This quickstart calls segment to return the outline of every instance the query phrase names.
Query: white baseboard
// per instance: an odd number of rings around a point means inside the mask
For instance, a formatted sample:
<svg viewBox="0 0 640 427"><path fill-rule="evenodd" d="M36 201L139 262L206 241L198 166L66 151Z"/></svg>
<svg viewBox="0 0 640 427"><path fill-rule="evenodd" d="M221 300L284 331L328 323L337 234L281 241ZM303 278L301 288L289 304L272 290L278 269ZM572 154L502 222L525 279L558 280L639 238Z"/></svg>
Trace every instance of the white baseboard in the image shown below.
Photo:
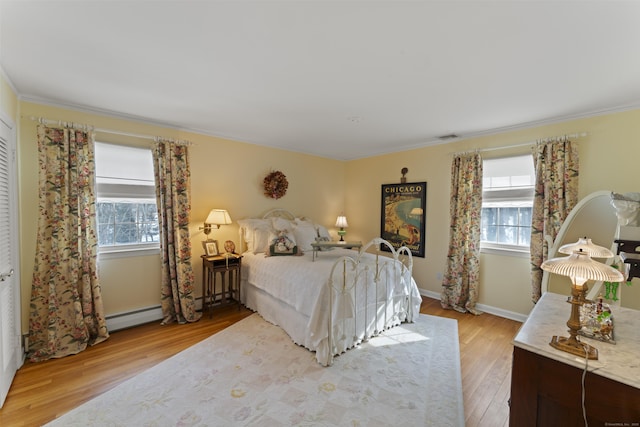
<svg viewBox="0 0 640 427"><path fill-rule="evenodd" d="M476 306L480 311L484 312L501 317L520 322L524 322L528 316L523 314L510 311L499 308L486 305L482 304L476 304ZM436 292L420 289L420 294L435 299L440 300L441 294Z"/></svg>

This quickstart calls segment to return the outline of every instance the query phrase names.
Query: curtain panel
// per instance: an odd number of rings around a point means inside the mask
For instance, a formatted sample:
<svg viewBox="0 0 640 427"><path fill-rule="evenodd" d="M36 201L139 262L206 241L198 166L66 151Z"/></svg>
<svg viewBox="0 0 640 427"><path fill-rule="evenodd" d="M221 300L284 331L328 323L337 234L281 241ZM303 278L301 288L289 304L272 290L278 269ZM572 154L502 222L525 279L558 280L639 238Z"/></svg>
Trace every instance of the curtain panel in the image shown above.
<svg viewBox="0 0 640 427"><path fill-rule="evenodd" d="M162 263L161 304L163 316L162 324L194 322L200 319L201 314L196 311L194 291L194 278L191 260L191 246L189 228L191 206L190 201L190 171L187 145L168 140L156 139L153 151L154 170L156 183L156 197L160 228L160 240Z"/></svg>
<svg viewBox="0 0 640 427"><path fill-rule="evenodd" d="M104 341L108 336L97 269L97 243L95 201L95 164L93 134L83 130L64 128L53 128L40 124L37 129L37 140L39 156L39 198L36 253L32 284L29 324L29 359L35 362L79 353L89 346Z"/></svg>
<svg viewBox="0 0 640 427"><path fill-rule="evenodd" d="M459 155L454 157L451 170L450 223L450 239L447 260L447 269L443 281L443 289L441 297L441 305L445 308L451 308L461 312L480 313L475 307L478 295L480 239L481 233L482 186L483 170L482 159L478 152Z"/></svg>
<svg viewBox="0 0 640 427"><path fill-rule="evenodd" d="M532 302L537 302L541 295L541 287L543 272L540 266L548 256L548 238L553 243L564 221L577 202L578 194L579 161L577 147L570 140L561 140L552 142L538 143L533 149L534 164L536 179L532 215L532 225L530 249L532 277Z"/></svg>

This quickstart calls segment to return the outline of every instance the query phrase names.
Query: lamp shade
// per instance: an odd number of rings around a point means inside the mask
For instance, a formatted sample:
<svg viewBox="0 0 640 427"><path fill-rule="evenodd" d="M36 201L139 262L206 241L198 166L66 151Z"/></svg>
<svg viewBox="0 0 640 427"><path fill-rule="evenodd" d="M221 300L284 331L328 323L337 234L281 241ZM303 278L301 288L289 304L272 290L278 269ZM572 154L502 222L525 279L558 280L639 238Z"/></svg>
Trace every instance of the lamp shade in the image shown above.
<svg viewBox="0 0 640 427"><path fill-rule="evenodd" d="M610 258L614 256L613 252L606 248L593 243L590 238L584 237L574 243L566 244L560 247L558 251L564 254L571 254L576 251L580 251L587 254L591 257L600 258Z"/></svg>
<svg viewBox="0 0 640 427"><path fill-rule="evenodd" d="M230 216L226 210L222 209L212 209L209 213L205 221L205 224L220 225L227 225L232 223Z"/></svg>
<svg viewBox="0 0 640 427"><path fill-rule="evenodd" d="M343 228L347 228L348 226L346 216L338 216L336 222L335 226L338 227Z"/></svg>
<svg viewBox="0 0 640 427"><path fill-rule="evenodd" d="M620 271L602 263L593 260L586 252L576 251L567 257L555 258L545 261L541 265L542 269L549 272L573 278L581 278L586 280L590 280L614 282L620 282L624 280L623 276Z"/></svg>

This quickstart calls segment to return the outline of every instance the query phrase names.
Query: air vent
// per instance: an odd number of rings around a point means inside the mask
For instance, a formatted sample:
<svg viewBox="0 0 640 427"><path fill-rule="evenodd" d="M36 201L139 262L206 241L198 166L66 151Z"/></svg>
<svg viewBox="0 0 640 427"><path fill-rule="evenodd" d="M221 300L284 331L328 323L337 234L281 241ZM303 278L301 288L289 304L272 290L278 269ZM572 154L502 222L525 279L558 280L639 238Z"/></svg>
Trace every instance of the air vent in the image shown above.
<svg viewBox="0 0 640 427"><path fill-rule="evenodd" d="M438 139L444 141L452 139L458 138L458 135L453 133L452 134L444 135L438 137Z"/></svg>

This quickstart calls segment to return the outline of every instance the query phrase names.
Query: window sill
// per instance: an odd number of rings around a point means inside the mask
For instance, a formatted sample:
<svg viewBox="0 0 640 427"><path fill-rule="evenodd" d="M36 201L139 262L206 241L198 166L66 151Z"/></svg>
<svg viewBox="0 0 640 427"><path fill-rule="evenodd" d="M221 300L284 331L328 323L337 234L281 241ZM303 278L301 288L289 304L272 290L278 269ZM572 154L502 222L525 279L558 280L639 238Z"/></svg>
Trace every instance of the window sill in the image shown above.
<svg viewBox="0 0 640 427"><path fill-rule="evenodd" d="M505 246L481 246L480 252L483 254L486 254L502 256L507 256L523 258L530 258L530 252L528 248L524 248Z"/></svg>
<svg viewBox="0 0 640 427"><path fill-rule="evenodd" d="M159 245L155 247L125 247L107 248L99 249L99 256L98 254L100 260L105 260L121 258L139 257L144 256L151 256L160 254L160 250Z"/></svg>

